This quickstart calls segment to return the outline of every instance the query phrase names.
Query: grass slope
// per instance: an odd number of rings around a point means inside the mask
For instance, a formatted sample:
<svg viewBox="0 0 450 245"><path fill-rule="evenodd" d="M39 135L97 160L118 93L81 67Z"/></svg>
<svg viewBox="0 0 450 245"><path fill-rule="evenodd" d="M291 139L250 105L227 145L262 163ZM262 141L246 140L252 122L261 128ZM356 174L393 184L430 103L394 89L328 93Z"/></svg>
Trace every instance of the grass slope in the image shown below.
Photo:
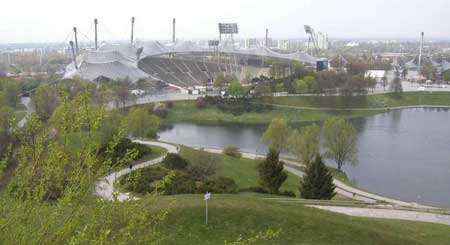
<svg viewBox="0 0 450 245"><path fill-rule="evenodd" d="M409 244L447 244L450 240L450 226L423 223L392 220L361 218L347 216L305 207L300 204L290 203L282 203L271 200L263 199L268 196L244 194L240 195L213 195L209 203L209 225L205 227L205 211L204 202L201 195L188 195L164 197L157 204L170 207L167 218L160 227L160 231L163 237L158 244L223 244L224 240L233 241L240 237L246 239L268 229L276 230L281 229L281 234L273 240L260 242L256 244Z"/></svg>
<svg viewBox="0 0 450 245"><path fill-rule="evenodd" d="M207 124L233 123L262 125L270 123L275 118L284 118L293 123L299 123L315 121L322 121L332 117L355 118L368 116L383 112L385 110L375 111L330 111L308 110L304 110L283 108L279 108L261 113L251 112L236 116L229 113L224 113L214 106L210 106L201 109L197 108L194 101L179 101L175 103L174 108L170 110L168 117L164 119L164 124L169 124L179 122L187 122Z"/></svg>
<svg viewBox="0 0 450 245"><path fill-rule="evenodd" d="M272 103L276 104L293 106L304 107L318 107L341 108L374 108L397 107L403 106L426 105L450 105L450 92L406 92L399 96L392 94L381 94L365 96L358 96L347 98L332 96L315 97L313 96L280 97L272 98Z"/></svg>

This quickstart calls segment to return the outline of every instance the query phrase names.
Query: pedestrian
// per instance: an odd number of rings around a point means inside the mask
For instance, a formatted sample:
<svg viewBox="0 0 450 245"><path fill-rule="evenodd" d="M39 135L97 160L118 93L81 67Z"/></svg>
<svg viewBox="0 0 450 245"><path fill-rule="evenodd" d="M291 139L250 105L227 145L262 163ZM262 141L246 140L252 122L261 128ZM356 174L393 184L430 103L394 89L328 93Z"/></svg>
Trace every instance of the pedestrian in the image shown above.
<svg viewBox="0 0 450 245"><path fill-rule="evenodd" d="M130 171L132 171L133 165L131 163L129 166Z"/></svg>

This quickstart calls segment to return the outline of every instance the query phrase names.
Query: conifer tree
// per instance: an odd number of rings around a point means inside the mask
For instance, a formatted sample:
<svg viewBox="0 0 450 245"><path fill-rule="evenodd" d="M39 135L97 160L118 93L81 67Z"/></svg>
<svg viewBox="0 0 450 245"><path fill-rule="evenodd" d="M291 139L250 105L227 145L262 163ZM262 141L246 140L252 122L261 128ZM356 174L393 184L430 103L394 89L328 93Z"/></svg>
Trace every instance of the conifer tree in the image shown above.
<svg viewBox="0 0 450 245"><path fill-rule="evenodd" d="M265 189L271 194L277 194L281 186L287 178L287 174L284 170L284 163L279 160L279 152L271 148L268 153L266 159L260 163L258 167L259 173L259 177L260 185Z"/></svg>
<svg viewBox="0 0 450 245"><path fill-rule="evenodd" d="M331 174L326 167L322 160L320 156L317 156L314 162L308 166L304 177L300 182L300 193L301 198L307 199L328 200L332 199L335 195L335 186L333 183L333 178Z"/></svg>

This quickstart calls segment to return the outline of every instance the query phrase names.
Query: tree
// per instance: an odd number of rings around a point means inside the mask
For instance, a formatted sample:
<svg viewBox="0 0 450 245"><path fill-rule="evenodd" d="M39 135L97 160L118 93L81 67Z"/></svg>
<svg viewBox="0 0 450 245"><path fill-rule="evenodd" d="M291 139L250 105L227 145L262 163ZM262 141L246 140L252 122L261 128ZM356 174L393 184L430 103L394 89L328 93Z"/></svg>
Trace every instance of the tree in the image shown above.
<svg viewBox="0 0 450 245"><path fill-rule="evenodd" d="M297 93L306 93L311 91L314 83L315 82L315 78L312 76L307 76L302 79L296 81L296 89Z"/></svg>
<svg viewBox="0 0 450 245"><path fill-rule="evenodd" d="M384 92L385 91L388 84L388 79L386 75L384 75L381 79L382 84L383 88Z"/></svg>
<svg viewBox="0 0 450 245"><path fill-rule="evenodd" d="M333 177L326 167L321 158L318 154L315 159L307 168L304 177L300 181L300 197L305 199L328 200L332 199L335 195L335 186L333 183Z"/></svg>
<svg viewBox="0 0 450 245"><path fill-rule="evenodd" d="M134 137L149 138L155 138L160 125L160 121L158 117L151 115L143 108L134 108L128 115L125 120L126 126L128 133Z"/></svg>
<svg viewBox="0 0 450 245"><path fill-rule="evenodd" d="M224 75L222 74L224 73L219 73L215 79L213 85L214 88L219 88L217 89L223 90L221 89L225 86L226 82L226 79Z"/></svg>
<svg viewBox="0 0 450 245"><path fill-rule="evenodd" d="M288 146L289 152L295 155L297 159L302 160L305 165L309 165L320 152L320 131L321 131L320 127L315 124L305 127L302 131L296 130L292 133L288 140Z"/></svg>
<svg viewBox="0 0 450 245"><path fill-rule="evenodd" d="M217 165L217 164L211 154L201 151L194 155L193 159L191 159L191 164L188 169L187 172L191 175L194 180L204 182L210 177L214 175L216 173Z"/></svg>
<svg viewBox="0 0 450 245"><path fill-rule="evenodd" d="M46 121L50 118L54 111L59 105L59 98L57 89L55 87L45 84L38 87L35 93L32 97L31 103L34 108L35 112L41 120Z"/></svg>
<svg viewBox="0 0 450 245"><path fill-rule="evenodd" d="M3 80L2 83L3 90L6 101L6 103L11 107L15 109L20 100L19 95L21 91L21 85L19 82L11 80Z"/></svg>
<svg viewBox="0 0 450 245"><path fill-rule="evenodd" d="M287 178L287 174L284 170L284 163L279 160L279 152L274 149L270 149L267 155L265 160L261 162L258 166L259 178L260 185L265 189L271 194L277 194L281 185L285 182Z"/></svg>
<svg viewBox="0 0 450 245"><path fill-rule="evenodd" d="M352 164L356 164L357 158L357 136L356 132L351 123L344 119L337 118L333 118L328 120L324 123L323 130L324 141L325 155L328 158L334 159L338 167L338 171L342 171L342 166L347 162Z"/></svg>
<svg viewBox="0 0 450 245"><path fill-rule="evenodd" d="M264 133L261 140L271 148L279 152L285 149L290 132L290 129L286 120L284 119L273 119L266 131Z"/></svg>
<svg viewBox="0 0 450 245"><path fill-rule="evenodd" d="M406 79L406 78L408 74L408 70L405 66L402 70L402 78L405 79Z"/></svg>
<svg viewBox="0 0 450 245"><path fill-rule="evenodd" d="M244 91L242 86L239 81L234 81L236 82L231 83L229 87L229 94L234 97L236 98L241 97L244 95Z"/></svg>
<svg viewBox="0 0 450 245"><path fill-rule="evenodd" d="M403 92L402 83L401 78L400 80L400 75L398 71L396 71L395 74L395 76L390 85L390 91L396 94L401 94Z"/></svg>
<svg viewBox="0 0 450 245"><path fill-rule="evenodd" d="M443 76L443 79L446 81L450 81L450 70L448 71L446 71Z"/></svg>

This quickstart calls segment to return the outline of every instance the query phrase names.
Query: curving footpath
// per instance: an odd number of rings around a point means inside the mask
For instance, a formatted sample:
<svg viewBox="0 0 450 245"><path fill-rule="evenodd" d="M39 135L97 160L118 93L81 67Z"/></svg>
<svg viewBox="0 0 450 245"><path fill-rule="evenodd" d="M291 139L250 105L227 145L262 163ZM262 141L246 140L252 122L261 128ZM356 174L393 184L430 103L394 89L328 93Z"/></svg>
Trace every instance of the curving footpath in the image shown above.
<svg viewBox="0 0 450 245"><path fill-rule="evenodd" d="M352 187L338 180L334 179L336 187L336 192L346 197L370 204L378 202L383 202L391 205L390 209L382 208L369 208L343 207L320 205L305 205L307 206L320 209L344 214L352 216L376 218L395 219L435 223L440 224L450 225L450 215L431 213L425 211L436 209L432 207L397 200L366 192ZM127 168L113 173L101 179L96 183L95 190L96 194L105 200L114 201L136 200L137 198L133 197L128 193L122 193L114 191L114 182L120 177L139 169L154 165L159 163L164 159L165 155L156 159L139 164L134 165L132 169ZM179 147L167 143L151 141L135 140L133 142L151 146L157 146L165 148L168 153L179 153ZM303 167L300 163L286 159L282 160L291 166L285 166L285 169L292 174L302 177L304 173L294 167ZM242 157L253 160L261 158L265 156L251 153L242 152ZM210 153L222 154L222 149L215 149L199 148ZM414 208L421 211L412 211L391 209L397 208Z"/></svg>
<svg viewBox="0 0 450 245"><path fill-rule="evenodd" d="M129 193L114 192L114 182L120 177L127 174L139 169L145 168L159 163L163 160L166 155L140 164L134 165L132 169L126 168L116 172L114 172L105 177L101 179L96 183L95 190L96 194L105 200L111 201L116 200L120 201L129 200L131 197ZM146 145L162 147L166 149L168 153L179 153L179 148L173 145L160 142L133 140L133 142Z"/></svg>

